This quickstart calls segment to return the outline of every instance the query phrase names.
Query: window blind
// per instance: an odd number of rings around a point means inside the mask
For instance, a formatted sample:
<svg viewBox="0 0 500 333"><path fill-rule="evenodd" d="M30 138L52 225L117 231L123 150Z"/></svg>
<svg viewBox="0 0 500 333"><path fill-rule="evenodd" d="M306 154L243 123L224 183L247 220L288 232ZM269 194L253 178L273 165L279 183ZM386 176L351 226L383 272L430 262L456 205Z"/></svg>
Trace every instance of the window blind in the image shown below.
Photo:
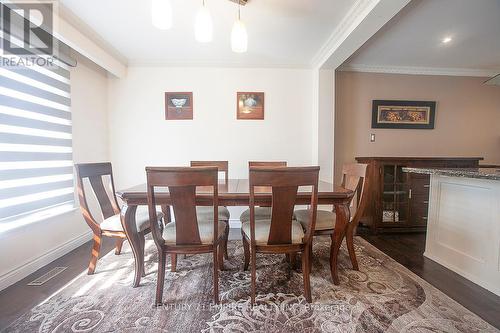
<svg viewBox="0 0 500 333"><path fill-rule="evenodd" d="M0 66L0 223L42 212L61 211L61 207L73 208L74 202L73 169L72 164L72 131L70 107L70 73L67 66L57 61L55 66L43 67L32 64L26 67L16 66ZM0 38L10 38L2 32ZM9 60L14 56L9 55Z"/></svg>

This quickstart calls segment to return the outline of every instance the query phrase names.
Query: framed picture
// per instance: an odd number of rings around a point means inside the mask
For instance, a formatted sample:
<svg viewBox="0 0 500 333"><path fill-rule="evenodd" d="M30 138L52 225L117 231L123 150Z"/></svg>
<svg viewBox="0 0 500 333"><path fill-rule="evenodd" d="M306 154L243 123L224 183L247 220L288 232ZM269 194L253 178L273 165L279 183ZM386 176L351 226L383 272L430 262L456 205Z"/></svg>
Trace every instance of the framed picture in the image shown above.
<svg viewBox="0 0 500 333"><path fill-rule="evenodd" d="M193 96L192 92L165 92L165 120L193 120Z"/></svg>
<svg viewBox="0 0 500 333"><path fill-rule="evenodd" d="M434 127L436 102L432 101L413 101L373 100L372 109L372 128L408 129L433 129Z"/></svg>
<svg viewBox="0 0 500 333"><path fill-rule="evenodd" d="M264 120L264 92L237 92L237 119L248 120Z"/></svg>

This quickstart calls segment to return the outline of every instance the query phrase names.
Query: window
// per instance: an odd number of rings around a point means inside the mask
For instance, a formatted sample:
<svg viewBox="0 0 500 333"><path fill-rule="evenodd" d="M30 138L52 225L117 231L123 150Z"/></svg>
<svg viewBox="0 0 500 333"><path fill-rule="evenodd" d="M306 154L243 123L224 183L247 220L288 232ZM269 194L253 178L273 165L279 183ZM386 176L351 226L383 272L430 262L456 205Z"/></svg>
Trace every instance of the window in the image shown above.
<svg viewBox="0 0 500 333"><path fill-rule="evenodd" d="M67 66L57 62L57 66L43 67L32 65L25 67L0 65L0 231L7 222L29 221L73 209L74 205L73 165L72 160L72 132L70 106L70 73ZM1 32L0 38L9 38Z"/></svg>

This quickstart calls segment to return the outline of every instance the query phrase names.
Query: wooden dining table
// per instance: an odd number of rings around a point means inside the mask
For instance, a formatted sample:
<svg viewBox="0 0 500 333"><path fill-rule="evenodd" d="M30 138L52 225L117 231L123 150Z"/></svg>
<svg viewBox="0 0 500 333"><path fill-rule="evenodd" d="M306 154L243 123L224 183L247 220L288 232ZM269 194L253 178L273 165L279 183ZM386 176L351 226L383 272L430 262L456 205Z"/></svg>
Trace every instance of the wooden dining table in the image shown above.
<svg viewBox="0 0 500 333"><path fill-rule="evenodd" d="M116 192L117 196L124 202L121 211L121 222L132 249L135 261L135 271L133 287L139 286L141 278L144 274L144 236L137 231L135 218L137 206L148 204L146 183ZM355 192L342 187L336 187L331 183L320 181L318 185L318 205L334 205L336 214L335 233L337 248L331 250L338 254L339 249L346 231L346 227L350 218L349 204ZM219 206L249 206L250 193L248 179L230 179L226 181L220 180L218 186ZM255 204L259 206L271 206L273 201L270 187L255 187ZM213 189L209 187L196 187L196 205L201 206L212 206ZM166 221L171 222L170 213L171 200L167 189L159 190L156 195L156 203L162 206ZM299 187L296 199L296 205L309 205L311 198L311 187ZM335 266L331 266L336 270L336 255L334 255Z"/></svg>

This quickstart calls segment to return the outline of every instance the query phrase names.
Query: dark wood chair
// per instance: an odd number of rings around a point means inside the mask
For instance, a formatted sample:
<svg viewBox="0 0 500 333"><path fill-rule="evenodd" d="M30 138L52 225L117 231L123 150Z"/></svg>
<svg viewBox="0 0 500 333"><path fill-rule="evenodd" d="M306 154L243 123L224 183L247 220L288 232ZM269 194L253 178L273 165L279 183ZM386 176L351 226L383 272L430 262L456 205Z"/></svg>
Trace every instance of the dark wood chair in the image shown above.
<svg viewBox="0 0 500 333"><path fill-rule="evenodd" d="M229 176L228 169L229 171L228 165L228 161L191 161L190 163L191 167L203 167L214 166L218 168L218 172L223 172L224 174L224 179L226 184L227 184L229 180Z"/></svg>
<svg viewBox="0 0 500 333"><path fill-rule="evenodd" d="M116 238L115 252L116 256L120 254L124 240L126 240L126 235L121 223L120 214L120 209L115 194L115 190L111 163L85 163L81 164L75 164L77 179L77 187L81 211L85 220L93 232L93 245L91 253L91 257L88 269L88 274L93 274L95 271L102 241L102 237L111 237ZM139 206L136 213L136 225L140 236L144 243L144 235L150 231L149 224L149 215L147 206ZM87 195L84 184L84 179L88 179L92 190L99 204L102 215L103 221L99 224L92 214L88 204ZM105 181L105 177L109 177L110 193L106 190ZM163 217L163 213L157 213L156 219L160 221Z"/></svg>
<svg viewBox="0 0 500 333"><path fill-rule="evenodd" d="M367 175L368 164L345 164L342 170L342 187L349 189L355 192L354 196L349 208L350 219L344 235L340 235L335 232L336 211L317 210L317 216L314 235L330 235L332 242L330 256L331 273L334 284L339 285L339 280L337 270L337 259L339 250L344 237L346 237L346 242L350 259L354 270L359 270L354 248L354 234L365 209L368 197L367 193L369 189ZM310 214L310 210L297 210L294 217L302 224L304 228L309 224Z"/></svg>
<svg viewBox="0 0 500 333"><path fill-rule="evenodd" d="M251 305L255 303L256 283L256 253L273 254L293 254L302 253L302 268L304 284L305 297L308 302L312 302L309 273L310 275L311 244L316 221L316 213L318 198L318 185L319 167L273 167L275 168L251 167L249 173L250 199L250 222L242 225L242 234L245 257L245 271L248 267L249 261L251 265ZM311 216L310 221L304 233L301 225L293 219L294 207L299 186L312 186L312 192L310 205L311 209ZM255 208L256 187L270 187L272 194L272 217L268 220L262 220L256 223Z"/></svg>
<svg viewBox="0 0 500 333"><path fill-rule="evenodd" d="M248 161L249 169L253 167L286 167L288 162L284 161ZM259 207L255 207L255 212L256 220L270 219L271 215L271 207L261 207L257 206ZM240 221L243 225L243 223L248 223L250 219L250 212L247 208L240 216Z"/></svg>
<svg viewBox="0 0 500 333"><path fill-rule="evenodd" d="M219 172L224 173L224 178L226 186L229 181L228 165L228 161L191 161L190 163L191 167L217 167ZM227 260L228 258L227 245L229 234L229 227L230 213L227 207L221 206L219 209L219 221L223 221L227 224L226 227L225 239L224 250L224 255ZM213 215L213 208L205 206L198 206L196 207L198 219L211 220Z"/></svg>
<svg viewBox="0 0 500 333"><path fill-rule="evenodd" d="M156 203L156 188L161 187L168 187L172 205L175 221L167 224L162 231L159 224L152 224L152 235L158 250L159 257L156 296L156 305L161 305L162 301L166 261L166 255L213 253L214 301L219 303L218 288L218 269L223 260L222 249L217 249L224 243L225 231L225 223L218 221L218 167L194 168L172 168L146 167L147 178L148 202L150 218L154 218ZM206 187L213 191L213 219L209 221L201 221L197 219L196 208L196 187Z"/></svg>

